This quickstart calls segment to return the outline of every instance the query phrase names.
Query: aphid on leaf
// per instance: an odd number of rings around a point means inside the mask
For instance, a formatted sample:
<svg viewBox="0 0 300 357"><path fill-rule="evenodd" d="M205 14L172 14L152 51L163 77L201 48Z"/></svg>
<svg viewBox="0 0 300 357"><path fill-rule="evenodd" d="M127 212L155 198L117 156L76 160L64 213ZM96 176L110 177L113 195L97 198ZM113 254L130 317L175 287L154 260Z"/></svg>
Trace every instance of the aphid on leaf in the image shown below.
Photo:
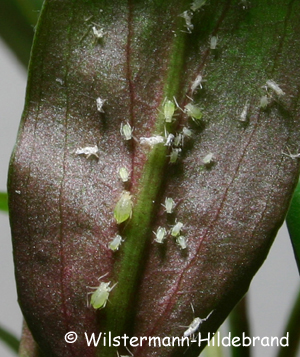
<svg viewBox="0 0 300 357"><path fill-rule="evenodd" d="M174 237L178 237L180 234L180 232L183 226L183 224L184 223L178 222L172 227L171 231L171 235Z"/></svg>
<svg viewBox="0 0 300 357"><path fill-rule="evenodd" d="M186 239L184 236L181 235L176 238L176 242L180 247L180 249L185 249L187 248Z"/></svg>
<svg viewBox="0 0 300 357"><path fill-rule="evenodd" d="M128 123L125 124L121 123L120 129L120 133L123 138L127 141L132 139L132 134L133 130L130 124Z"/></svg>
<svg viewBox="0 0 300 357"><path fill-rule="evenodd" d="M247 101L243 108L242 113L241 113L239 121L244 122L246 122L248 118L248 114L249 104Z"/></svg>
<svg viewBox="0 0 300 357"><path fill-rule="evenodd" d="M170 154L170 161L168 162L172 163L176 163L179 155L181 151L181 149L179 148L172 148L172 150Z"/></svg>
<svg viewBox="0 0 300 357"><path fill-rule="evenodd" d="M92 294L91 295L90 304L89 302L88 306L92 306L95 309L100 309L105 308L106 305L108 300L109 296L110 293L117 284L117 283L110 287L111 282L101 282L99 286L97 287L87 287L90 289L96 290L93 292L89 292L88 295ZM108 274L106 274L99 278L99 280L105 276Z"/></svg>
<svg viewBox="0 0 300 357"><path fill-rule="evenodd" d="M190 7L193 12L194 10L194 12L198 10L199 9L204 6L207 0L194 0L192 3L191 7Z"/></svg>
<svg viewBox="0 0 300 357"><path fill-rule="evenodd" d="M188 327L186 331L185 332L184 330L183 337L190 337L192 335L199 329L200 325L208 319L214 310L212 310L208 315L206 318L202 319L198 317L194 318L190 325Z"/></svg>
<svg viewBox="0 0 300 357"><path fill-rule="evenodd" d="M98 160L99 159L98 152L99 150L96 144L95 146L89 147L80 148L76 149L75 154L78 155L85 155L88 160L91 156L95 156Z"/></svg>
<svg viewBox="0 0 300 357"><path fill-rule="evenodd" d="M217 46L218 37L216 36L212 36L210 40L210 48L211 50L215 50Z"/></svg>
<svg viewBox="0 0 300 357"><path fill-rule="evenodd" d="M267 87L274 91L279 97L285 95L285 94L276 82L272 80L268 80L266 83Z"/></svg>
<svg viewBox="0 0 300 357"><path fill-rule="evenodd" d="M190 103L189 102L186 106L185 104L184 110L187 115L192 118L193 121L198 125L203 115L199 107Z"/></svg>
<svg viewBox="0 0 300 357"><path fill-rule="evenodd" d="M167 232L165 228L160 226L159 226L156 232L153 232L156 238L153 240L156 242L162 244L164 241L167 235Z"/></svg>
<svg viewBox="0 0 300 357"><path fill-rule="evenodd" d="M163 111L165 120L167 123L171 123L176 107L173 101L166 98L164 101L163 106Z"/></svg>
<svg viewBox="0 0 300 357"><path fill-rule="evenodd" d="M124 181L124 183L129 181L129 173L126 167L121 167L119 170L119 174L122 181L123 183Z"/></svg>
<svg viewBox="0 0 300 357"><path fill-rule="evenodd" d="M140 140L140 144L145 147L150 147L152 149L155 145L166 142L164 137L159 135L154 135L156 136L148 137L141 137Z"/></svg>
<svg viewBox="0 0 300 357"><path fill-rule="evenodd" d="M194 26L191 21L193 14L191 11L184 11L183 13L178 16L180 16L184 18L185 22L185 26L187 30L188 33L191 33L194 27Z"/></svg>
<svg viewBox="0 0 300 357"><path fill-rule="evenodd" d="M164 208L165 206L166 213L171 214L173 213L175 206L175 201L171 198L170 197L166 197L165 199L165 203L164 205L162 204Z"/></svg>
<svg viewBox="0 0 300 357"><path fill-rule="evenodd" d="M129 191L124 190L122 193L120 198L115 207L114 212L114 216L117 222L117 224L120 224L130 218L131 218L132 214L133 203L131 197L131 195Z"/></svg>
<svg viewBox="0 0 300 357"><path fill-rule="evenodd" d="M119 248L122 242L124 241L120 235L116 235L110 243L109 242L108 248L112 250L113 251L117 251Z"/></svg>
<svg viewBox="0 0 300 357"><path fill-rule="evenodd" d="M262 110L264 110L268 107L271 102L271 100L268 96L264 95L266 96L262 96L260 99L260 103L259 105Z"/></svg>
<svg viewBox="0 0 300 357"><path fill-rule="evenodd" d="M192 138L193 136L193 131L186 127L183 127L182 130L182 134L184 138Z"/></svg>
<svg viewBox="0 0 300 357"><path fill-rule="evenodd" d="M104 30L103 28L97 29L96 26L93 26L92 29L94 37L98 40L103 38L105 34Z"/></svg>
<svg viewBox="0 0 300 357"><path fill-rule="evenodd" d="M203 87L202 86L203 78L201 74L199 74L194 81L191 86L191 93L193 94L197 87L200 87L202 89Z"/></svg>
<svg viewBox="0 0 300 357"><path fill-rule="evenodd" d="M104 99L101 99L99 96L96 100L96 103L97 109L100 113L104 113L103 106L106 101L108 100Z"/></svg>
<svg viewBox="0 0 300 357"><path fill-rule="evenodd" d="M212 153L210 153L208 154L204 157L202 161L204 165L209 166L213 164L214 163L213 156L214 158L214 154Z"/></svg>

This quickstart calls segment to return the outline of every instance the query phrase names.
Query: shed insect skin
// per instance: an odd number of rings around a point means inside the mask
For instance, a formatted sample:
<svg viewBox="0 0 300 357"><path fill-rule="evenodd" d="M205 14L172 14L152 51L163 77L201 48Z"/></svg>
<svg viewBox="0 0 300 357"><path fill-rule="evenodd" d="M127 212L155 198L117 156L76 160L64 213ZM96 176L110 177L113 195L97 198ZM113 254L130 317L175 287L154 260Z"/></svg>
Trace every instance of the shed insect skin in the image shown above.
<svg viewBox="0 0 300 357"><path fill-rule="evenodd" d="M186 331L184 331L183 336L184 337L189 337L195 333L199 328L201 324L207 320L213 312L215 310L212 310L207 316L207 317L202 319L199 317L194 318L190 325L188 327Z"/></svg>
<svg viewBox="0 0 300 357"><path fill-rule="evenodd" d="M164 137L159 135L154 135L156 136L148 137L141 137L140 140L140 144L145 147L148 147L152 149L153 147L157 145L165 142L165 138Z"/></svg>
<svg viewBox="0 0 300 357"><path fill-rule="evenodd" d="M96 40L99 40L103 38L105 34L104 29L104 28L97 29L97 27L95 26L92 27L93 34Z"/></svg>
<svg viewBox="0 0 300 357"><path fill-rule="evenodd" d="M204 157L202 161L205 166L209 166L213 164L214 162L214 154L212 153L207 154L205 157Z"/></svg>
<svg viewBox="0 0 300 357"><path fill-rule="evenodd" d="M97 111L101 113L104 113L103 106L107 100L108 99L101 99L99 96L96 100Z"/></svg>
<svg viewBox="0 0 300 357"><path fill-rule="evenodd" d="M98 154L99 150L97 145L93 146L89 146L82 148L80 148L76 149L75 154L78 155L85 155L87 159L88 159L93 156L99 159L99 155Z"/></svg>
<svg viewBox="0 0 300 357"><path fill-rule="evenodd" d="M242 112L240 116L239 121L244 122L246 122L248 119L248 111L250 106L248 102L247 101L243 108Z"/></svg>
<svg viewBox="0 0 300 357"><path fill-rule="evenodd" d="M117 284L116 282L111 288L110 286L111 282L101 282L99 286L97 287L90 287L88 286L89 289L92 289L96 291L87 293L87 296L91 294L91 298L89 303L87 300L87 307L91 306L95 309L100 309L105 308L106 305L108 300L109 296L110 293ZM106 276L108 273L99 278L98 280L99 280Z"/></svg>
<svg viewBox="0 0 300 357"><path fill-rule="evenodd" d="M181 14L179 16L184 18L185 22L185 26L187 30L187 33L192 33L192 31L194 27L194 26L191 21L192 20L193 12L188 10L186 11L185 11Z"/></svg>
<svg viewBox="0 0 300 357"><path fill-rule="evenodd" d="M277 96L281 97L282 96L286 94L283 91L275 81L271 80L267 80L266 82L266 86L270 89L275 92Z"/></svg>
<svg viewBox="0 0 300 357"><path fill-rule="evenodd" d="M210 40L210 49L212 50L216 50L218 39L218 37L216 36L212 36Z"/></svg>
<svg viewBox="0 0 300 357"><path fill-rule="evenodd" d="M200 73L193 82L191 86L191 93L193 94L197 87L200 87L200 89L204 88L202 86L202 82L204 81L202 76Z"/></svg>
<svg viewBox="0 0 300 357"><path fill-rule="evenodd" d="M122 193L120 198L115 207L114 212L114 216L116 220L117 224L120 224L131 218L132 214L133 203L131 197L131 195L129 191L124 190Z"/></svg>

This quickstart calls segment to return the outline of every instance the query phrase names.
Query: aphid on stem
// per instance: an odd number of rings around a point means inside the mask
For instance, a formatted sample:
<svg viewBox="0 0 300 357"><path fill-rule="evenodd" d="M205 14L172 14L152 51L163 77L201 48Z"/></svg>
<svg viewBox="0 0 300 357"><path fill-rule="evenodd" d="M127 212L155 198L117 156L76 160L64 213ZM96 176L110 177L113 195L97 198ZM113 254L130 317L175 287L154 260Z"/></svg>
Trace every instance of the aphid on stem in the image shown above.
<svg viewBox="0 0 300 357"><path fill-rule="evenodd" d="M175 112L176 107L173 101L166 98L165 99L163 103L163 110L164 118L166 122L167 123L171 123L173 118L173 116Z"/></svg>

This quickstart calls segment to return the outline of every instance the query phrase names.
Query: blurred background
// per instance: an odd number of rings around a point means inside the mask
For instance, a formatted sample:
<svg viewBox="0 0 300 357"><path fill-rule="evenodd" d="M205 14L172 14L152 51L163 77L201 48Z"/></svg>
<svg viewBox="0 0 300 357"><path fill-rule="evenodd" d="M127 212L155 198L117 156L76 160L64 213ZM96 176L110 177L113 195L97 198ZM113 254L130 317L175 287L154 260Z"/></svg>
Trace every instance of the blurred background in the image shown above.
<svg viewBox="0 0 300 357"><path fill-rule="evenodd" d="M276 336L281 337L288 316L300 286L298 273L287 231L284 225L278 235L267 259L258 273L254 278L250 289L249 298L250 320L252 327L250 336ZM0 134L0 191L6 191L7 171L10 157L15 141L24 103L26 84L26 72L13 54L0 39ZM0 260L1 264L0 275L1 292L0 297L0 325L20 337L21 333L22 317L18 304L14 280L14 273L9 223L8 216L0 211ZM253 357L274 357L276 353L276 347L254 347L253 352ZM0 357L11 357L15 355L0 341ZM297 355L300 357L300 350Z"/></svg>

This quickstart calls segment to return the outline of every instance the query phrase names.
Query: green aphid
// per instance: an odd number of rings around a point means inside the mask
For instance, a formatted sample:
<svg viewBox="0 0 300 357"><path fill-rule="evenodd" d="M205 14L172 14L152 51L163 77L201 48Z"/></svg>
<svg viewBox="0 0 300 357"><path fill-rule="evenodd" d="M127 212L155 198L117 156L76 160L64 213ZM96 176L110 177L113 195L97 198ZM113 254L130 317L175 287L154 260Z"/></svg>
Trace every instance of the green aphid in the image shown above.
<svg viewBox="0 0 300 357"><path fill-rule="evenodd" d="M178 222L172 227L171 231L171 235L174 237L178 237L180 234L180 232L183 226L183 224L184 223Z"/></svg>
<svg viewBox="0 0 300 357"><path fill-rule="evenodd" d="M119 170L119 174L121 178L121 179L124 183L129 181L129 173L127 169L128 168L122 167Z"/></svg>
<svg viewBox="0 0 300 357"><path fill-rule="evenodd" d="M165 228L160 226L159 226L157 230L157 232L152 232L154 233L156 238L154 240L158 243L162 244L164 241L167 235L167 232Z"/></svg>
<svg viewBox="0 0 300 357"><path fill-rule="evenodd" d="M116 235L109 244L108 247L113 251L117 251L119 248L122 242L124 241L120 235Z"/></svg>
<svg viewBox="0 0 300 357"><path fill-rule="evenodd" d="M101 282L99 286L97 287L88 287L88 288L96 290L93 292L89 292L88 295L91 294L90 305L91 306L95 309L100 309L105 308L106 305L108 300L109 296L110 293L117 284L117 283L110 287L111 282ZM100 279L106 275L108 274L105 274L105 275L99 278Z"/></svg>
<svg viewBox="0 0 300 357"><path fill-rule="evenodd" d="M189 103L184 107L185 109L185 113L190 117L197 123L201 120L203 115L199 107L190 103Z"/></svg>
<svg viewBox="0 0 300 357"><path fill-rule="evenodd" d="M184 236L181 235L176 238L176 242L180 247L180 249L185 249L187 248L186 239Z"/></svg>
<svg viewBox="0 0 300 357"><path fill-rule="evenodd" d="M164 116L165 120L167 123L171 123L172 122L172 118L174 114L176 108L174 102L171 100L166 99L164 102L163 107Z"/></svg>
<svg viewBox="0 0 300 357"><path fill-rule="evenodd" d="M131 199L131 196L129 191L124 190L122 193L120 198L115 207L114 212L114 216L117 222L117 224L120 224L130 218L131 218L132 214L133 203Z"/></svg>

